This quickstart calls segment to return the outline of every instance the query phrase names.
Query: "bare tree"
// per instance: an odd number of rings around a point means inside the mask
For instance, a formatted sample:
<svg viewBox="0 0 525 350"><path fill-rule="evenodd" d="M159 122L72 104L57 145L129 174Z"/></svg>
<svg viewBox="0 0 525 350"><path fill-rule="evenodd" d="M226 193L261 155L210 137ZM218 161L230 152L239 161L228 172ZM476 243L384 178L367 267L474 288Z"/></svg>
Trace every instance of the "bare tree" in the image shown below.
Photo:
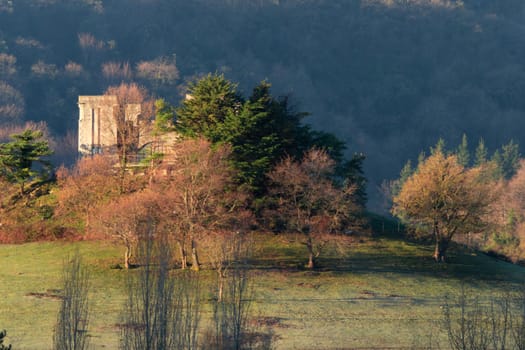
<svg viewBox="0 0 525 350"><path fill-rule="evenodd" d="M455 300L447 299L443 307L443 318L441 324L441 330L447 334L450 348L455 350L486 349L500 350L509 349L525 349L525 295L523 291L515 292L506 292L500 295L493 296L483 299L478 296L470 296L471 292L462 286L459 296Z"/></svg>
<svg viewBox="0 0 525 350"><path fill-rule="evenodd" d="M128 298L123 316L121 348L142 350L147 349L157 350L170 349L195 349L197 345L197 335L199 319L200 291L198 277L187 272L177 276L169 273L172 259L170 245L165 236L157 237L154 224L146 222L141 229L141 237L137 254L141 267L135 276L130 276L128 283Z"/></svg>
<svg viewBox="0 0 525 350"><path fill-rule="evenodd" d="M90 286L90 277L89 273L82 263L82 260L78 252L64 264L63 279L63 292L60 307L54 332L54 349L59 350L78 350L87 349L89 345L89 338L87 335L87 330L89 322L89 313L88 294Z"/></svg>
<svg viewBox="0 0 525 350"><path fill-rule="evenodd" d="M109 81L118 81L116 80L125 81L129 81L132 77L132 71L130 66L128 62L123 63L121 62L107 62L102 64L101 68L103 76Z"/></svg>
<svg viewBox="0 0 525 350"><path fill-rule="evenodd" d="M525 292L522 288L517 294L515 300L513 312L511 319L511 338L513 339L516 349L521 350L525 350Z"/></svg>
<svg viewBox="0 0 525 350"><path fill-rule="evenodd" d="M104 206L100 207L98 213L98 223L107 235L118 240L123 243L125 247L124 260L124 265L126 269L130 268L132 253L135 246L139 241L144 225L151 222L158 223L158 217L157 213L160 212L160 202L156 194L148 190L144 190L131 194L123 195Z"/></svg>
<svg viewBox="0 0 525 350"><path fill-rule="evenodd" d="M145 144L148 137L152 132L153 128L154 106L154 101L150 98L146 89L134 83L129 84L123 83L118 86L111 86L106 90L105 95L116 96L118 101L118 107L114 112L117 134L116 136L119 159L121 184L120 185L120 193L126 192L125 183L129 163L136 161L139 151Z"/></svg>
<svg viewBox="0 0 525 350"><path fill-rule="evenodd" d="M160 57L150 61L142 61L137 64L136 68L138 77L151 81L157 88L161 85L170 85L174 83L179 77L179 72L176 66L176 59L174 55L170 57Z"/></svg>
<svg viewBox="0 0 525 350"><path fill-rule="evenodd" d="M19 122L22 118L25 112L25 102L22 93L6 82L0 80L0 124L14 123Z"/></svg>
<svg viewBox="0 0 525 350"><path fill-rule="evenodd" d="M247 264L247 260L250 246L240 234L236 233L223 240L221 247L217 249L222 251L221 267L217 267L218 274L217 275L218 282L217 295L213 305L213 330L208 333L205 346L207 348L220 350L233 349L238 350L252 348L247 346L250 334L249 335L248 319L250 315L253 290L250 273Z"/></svg>
<svg viewBox="0 0 525 350"><path fill-rule="evenodd" d="M251 245L246 235L238 231L217 230L208 233L201 243L210 263L212 267L217 273L217 299L220 303L223 300L224 288L228 283L228 276L230 272L236 268L239 263L243 263L250 255Z"/></svg>
<svg viewBox="0 0 525 350"><path fill-rule="evenodd" d="M16 62L17 60L15 56L3 53L1 53L0 56L0 78L8 78L16 74L17 72Z"/></svg>

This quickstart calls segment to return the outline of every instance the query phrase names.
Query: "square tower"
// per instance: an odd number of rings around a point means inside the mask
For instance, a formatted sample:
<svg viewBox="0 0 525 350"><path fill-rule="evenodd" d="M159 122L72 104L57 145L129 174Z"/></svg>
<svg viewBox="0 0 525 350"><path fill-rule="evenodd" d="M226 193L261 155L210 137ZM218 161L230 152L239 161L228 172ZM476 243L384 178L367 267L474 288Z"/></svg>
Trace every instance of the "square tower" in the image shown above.
<svg viewBox="0 0 525 350"><path fill-rule="evenodd" d="M116 151L118 130L116 117L119 106L118 100L116 96L79 96L78 102L79 110L78 152L83 155L91 155L101 153L115 153Z"/></svg>

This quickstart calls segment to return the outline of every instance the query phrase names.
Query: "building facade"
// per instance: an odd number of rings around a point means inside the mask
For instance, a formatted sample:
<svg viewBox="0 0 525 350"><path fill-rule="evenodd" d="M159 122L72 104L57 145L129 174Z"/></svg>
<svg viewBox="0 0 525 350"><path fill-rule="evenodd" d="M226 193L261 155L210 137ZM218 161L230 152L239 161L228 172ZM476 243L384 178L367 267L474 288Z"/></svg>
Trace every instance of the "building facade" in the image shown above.
<svg viewBox="0 0 525 350"><path fill-rule="evenodd" d="M124 139L134 134L136 138L140 137L140 133L138 133L141 108L140 104L128 104L124 106L120 106L117 96L110 96L103 95L99 96L79 96L78 101L79 113L78 136L78 150L81 155L91 155L104 153L109 154L115 154L123 142L128 142ZM139 144L141 143L138 139L133 141Z"/></svg>

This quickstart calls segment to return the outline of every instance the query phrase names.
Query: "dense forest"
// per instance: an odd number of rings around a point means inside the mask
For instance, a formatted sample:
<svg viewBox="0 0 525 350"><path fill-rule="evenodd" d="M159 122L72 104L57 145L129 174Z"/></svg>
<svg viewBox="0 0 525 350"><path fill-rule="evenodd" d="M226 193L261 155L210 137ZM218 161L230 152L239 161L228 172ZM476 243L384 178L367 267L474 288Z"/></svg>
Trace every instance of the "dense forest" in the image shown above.
<svg viewBox="0 0 525 350"><path fill-rule="evenodd" d="M145 86L155 95L177 105L189 81L208 72L224 73L227 78L238 82L241 91L248 94L250 88L265 79L272 83L275 95L290 95L297 111L310 112L307 120L314 128L333 133L347 143L348 157L354 152L366 153L365 171L369 180L370 206L380 209L379 188L383 179L396 177L406 158L416 159L419 152L443 137L452 144L458 144L463 133L467 133L473 147L481 137L489 149L494 150L511 139L523 144L525 73L524 62L525 4L521 1L456 0L212 0L130 0L126 1L80 0L0 0L0 122L3 126L28 121L45 121L58 142L69 139L73 155L78 112L76 104L78 94L101 94L109 85L135 81Z"/></svg>

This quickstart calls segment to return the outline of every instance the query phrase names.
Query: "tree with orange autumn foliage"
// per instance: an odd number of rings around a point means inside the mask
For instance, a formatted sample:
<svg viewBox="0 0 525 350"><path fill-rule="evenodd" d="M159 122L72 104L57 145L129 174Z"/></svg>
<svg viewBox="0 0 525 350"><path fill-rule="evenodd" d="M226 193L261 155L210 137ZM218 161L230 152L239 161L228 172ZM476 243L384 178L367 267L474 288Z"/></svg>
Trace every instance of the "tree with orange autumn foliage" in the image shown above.
<svg viewBox="0 0 525 350"><path fill-rule="evenodd" d="M512 261L515 262L525 259L525 160L522 159L514 176L500 185L502 194L494 204L494 211L489 217L495 228L491 234L482 236L485 239L483 248L494 251L504 255Z"/></svg>
<svg viewBox="0 0 525 350"><path fill-rule="evenodd" d="M444 262L446 258L446 252L454 235L472 232L478 232L487 224L486 220L491 204L495 201L496 193L492 190L493 184L491 179L485 175L482 167L468 169L459 164L456 155L444 155L441 150L437 150L430 156L421 162L414 173L405 181L399 193L393 199L393 214L412 226L417 228L433 238L435 244L434 259L439 262Z"/></svg>
<svg viewBox="0 0 525 350"><path fill-rule="evenodd" d="M57 209L57 216L61 217L66 226L83 226L88 233L93 216L98 208L119 195L118 188L119 180L117 170L114 168L112 159L101 155L94 155L96 156L82 158L70 169L63 167L59 168L57 172L57 182L58 186L57 197L58 204Z"/></svg>
<svg viewBox="0 0 525 350"><path fill-rule="evenodd" d="M126 195L122 195L106 205L99 208L98 217L98 222L101 228L108 236L117 240L123 243L125 247L124 260L124 266L127 270L130 267L133 248L141 238L151 239L153 237L142 237L151 233L151 228L157 226L159 222L159 216L161 201L156 193L148 190L141 191Z"/></svg>

